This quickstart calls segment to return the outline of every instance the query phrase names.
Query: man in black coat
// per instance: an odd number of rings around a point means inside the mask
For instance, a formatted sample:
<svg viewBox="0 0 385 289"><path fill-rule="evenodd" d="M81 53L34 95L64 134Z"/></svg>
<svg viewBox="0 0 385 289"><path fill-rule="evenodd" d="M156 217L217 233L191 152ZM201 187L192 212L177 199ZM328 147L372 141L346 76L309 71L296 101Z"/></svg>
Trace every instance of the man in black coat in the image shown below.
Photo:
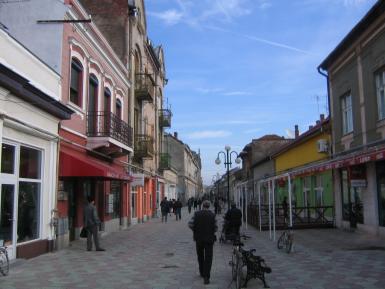
<svg viewBox="0 0 385 289"><path fill-rule="evenodd" d="M210 274L212 264L213 254L213 246L216 239L215 233L217 230L217 225L214 213L209 210L210 202L206 200L202 205L204 210L197 211L189 222L189 226L193 231L193 237L196 244L196 249L198 260L200 274L204 279L204 284L209 284Z"/></svg>
<svg viewBox="0 0 385 289"><path fill-rule="evenodd" d="M231 208L231 209L226 212L225 217L226 224L228 227L229 233L235 234L237 236L241 235L240 234L240 227L242 224L242 213L240 209L236 208L236 204L233 202L232 201Z"/></svg>
<svg viewBox="0 0 385 289"><path fill-rule="evenodd" d="M100 222L95 205L94 206L94 201L93 197L88 197L87 200L88 200L88 204L84 207L84 226L87 230L88 231L87 240L87 251L91 251L92 249L92 237L95 243L96 251L105 251L105 249L101 248L99 244L98 231L98 226Z"/></svg>

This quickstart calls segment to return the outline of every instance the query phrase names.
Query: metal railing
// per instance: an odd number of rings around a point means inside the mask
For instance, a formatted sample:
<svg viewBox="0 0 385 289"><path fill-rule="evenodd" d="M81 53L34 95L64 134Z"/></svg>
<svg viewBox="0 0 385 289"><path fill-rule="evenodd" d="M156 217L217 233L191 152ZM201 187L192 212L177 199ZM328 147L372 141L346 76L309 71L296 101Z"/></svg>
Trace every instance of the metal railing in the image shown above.
<svg viewBox="0 0 385 289"><path fill-rule="evenodd" d="M294 228L305 228L328 227L333 227L335 221L334 206L310 206L304 207L292 206L292 219ZM259 219L261 215L261 226L266 229L269 225L269 213L273 216L273 207L272 205L269 211L269 205L261 205L261 212L259 212L259 205L248 205L248 223L258 228L260 223L259 224ZM284 208L280 205L275 205L275 216L276 226L284 228L286 226L285 222L284 213Z"/></svg>
<svg viewBox="0 0 385 289"><path fill-rule="evenodd" d="M160 112L159 119L159 123L160 127L171 127L171 118L172 114L170 109L161 109Z"/></svg>
<svg viewBox="0 0 385 289"><path fill-rule="evenodd" d="M111 112L99 111L92 112L88 112L87 117L87 137L110 137L132 148L133 142L133 130L127 123Z"/></svg>
<svg viewBox="0 0 385 289"><path fill-rule="evenodd" d="M155 83L151 74L143 73L137 73L135 76L135 94L137 98L143 101L146 101L153 102L154 98L154 91Z"/></svg>
<svg viewBox="0 0 385 289"><path fill-rule="evenodd" d="M162 153L160 154L159 165L159 170L165 170L170 168L171 164L171 155L167 153Z"/></svg>
<svg viewBox="0 0 385 289"><path fill-rule="evenodd" d="M148 135L142 134L136 134L135 137L134 154L136 158L149 158L153 156L154 154L154 138Z"/></svg>

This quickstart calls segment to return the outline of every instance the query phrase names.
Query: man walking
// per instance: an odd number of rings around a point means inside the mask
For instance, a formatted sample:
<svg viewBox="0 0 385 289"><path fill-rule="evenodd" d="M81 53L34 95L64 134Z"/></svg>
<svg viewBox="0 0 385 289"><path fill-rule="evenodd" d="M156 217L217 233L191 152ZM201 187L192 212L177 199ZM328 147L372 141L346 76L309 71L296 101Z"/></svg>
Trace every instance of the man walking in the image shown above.
<svg viewBox="0 0 385 289"><path fill-rule="evenodd" d="M94 198L90 196L88 198L87 196L88 203L84 208L84 226L87 230L88 231L87 238L87 251L91 251L92 249L92 238L93 238L95 245L96 251L105 251L105 249L101 248L99 244L98 231L98 226L100 223L100 221L98 217L96 208L94 204Z"/></svg>
<svg viewBox="0 0 385 289"><path fill-rule="evenodd" d="M161 202L160 204L162 217L162 222L167 222L167 216L169 212L169 200L168 202L167 197L164 197L164 198Z"/></svg>
<svg viewBox="0 0 385 289"><path fill-rule="evenodd" d="M197 211L187 225L193 230L193 237L196 244L196 249L199 267L200 274L204 279L204 284L209 284L213 255L213 246L216 239L215 233L217 230L217 225L214 213L209 210L210 202L206 200L202 205L204 210Z"/></svg>
<svg viewBox="0 0 385 289"><path fill-rule="evenodd" d="M240 209L236 208L236 205L233 201L231 204L231 209L228 210L225 215L225 219L226 223L228 226L229 232L235 236L233 237L239 237L240 235L240 227L242 224L242 213Z"/></svg>
<svg viewBox="0 0 385 289"><path fill-rule="evenodd" d="M177 222L179 218L180 221L181 219L181 214L182 204L179 198L178 198L174 205L175 209L174 207L176 218Z"/></svg>

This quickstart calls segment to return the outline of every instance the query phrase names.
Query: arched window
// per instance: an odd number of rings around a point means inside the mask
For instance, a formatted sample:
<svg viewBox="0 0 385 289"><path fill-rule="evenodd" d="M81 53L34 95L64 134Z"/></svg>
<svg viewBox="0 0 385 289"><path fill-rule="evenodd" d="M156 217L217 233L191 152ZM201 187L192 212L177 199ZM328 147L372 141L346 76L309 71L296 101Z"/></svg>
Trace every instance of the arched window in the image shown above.
<svg viewBox="0 0 385 289"><path fill-rule="evenodd" d="M111 112L111 93L109 89L107 88L105 88L104 93L104 111L107 112Z"/></svg>
<svg viewBox="0 0 385 289"><path fill-rule="evenodd" d="M97 106L98 88L98 80L95 75L91 74L89 78L89 94L88 107L88 111L95 111L97 110Z"/></svg>
<svg viewBox="0 0 385 289"><path fill-rule="evenodd" d="M116 101L116 116L121 119L122 119L122 107L121 102L118 98Z"/></svg>
<svg viewBox="0 0 385 289"><path fill-rule="evenodd" d="M71 102L80 107L82 106L82 99L83 77L83 67L79 60L72 58L71 65L71 73L70 94L70 102Z"/></svg>

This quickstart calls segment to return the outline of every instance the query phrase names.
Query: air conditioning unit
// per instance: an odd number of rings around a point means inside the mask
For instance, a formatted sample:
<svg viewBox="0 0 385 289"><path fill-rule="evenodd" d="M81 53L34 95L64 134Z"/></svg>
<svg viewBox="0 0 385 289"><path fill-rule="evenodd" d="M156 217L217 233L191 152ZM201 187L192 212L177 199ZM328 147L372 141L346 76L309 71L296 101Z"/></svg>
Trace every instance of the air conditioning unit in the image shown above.
<svg viewBox="0 0 385 289"><path fill-rule="evenodd" d="M325 139L321 139L317 141L317 151L320 153L327 153L328 151L329 146L328 145L328 141Z"/></svg>

